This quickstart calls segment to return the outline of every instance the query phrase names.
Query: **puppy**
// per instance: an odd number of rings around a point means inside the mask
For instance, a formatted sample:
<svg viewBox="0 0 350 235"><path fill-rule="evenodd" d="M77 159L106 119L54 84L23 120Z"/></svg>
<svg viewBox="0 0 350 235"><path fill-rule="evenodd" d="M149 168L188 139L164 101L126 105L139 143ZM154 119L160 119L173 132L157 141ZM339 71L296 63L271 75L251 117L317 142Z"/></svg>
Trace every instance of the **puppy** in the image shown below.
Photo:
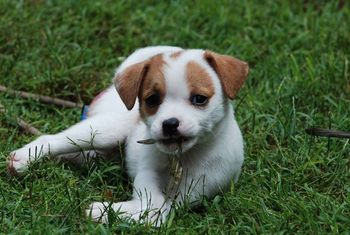
<svg viewBox="0 0 350 235"><path fill-rule="evenodd" d="M186 202L192 205L197 205L203 196L211 197L230 186L231 180L237 181L244 160L243 141L240 130L236 122L230 100L234 98L246 79L248 72L248 64L230 56L198 49L185 50L177 47L157 46L137 50L132 54L117 68L114 79L115 85L108 88L94 100L90 107L88 118L60 133L53 135L45 135L11 153L8 162L8 170L12 175L24 173L31 161L46 155L57 157L62 156L71 156L83 149L89 151L93 148L105 153L110 152L120 143L125 142L127 171L133 180L133 196L131 200L117 203L93 202L86 213L97 221L107 222L107 207L119 212L119 216L159 225L166 217L173 205L180 205ZM173 189L166 191L173 176L169 164L176 157L181 165L183 174ZM139 140L150 140L152 144L139 144ZM91 141L92 131L96 134Z"/></svg>

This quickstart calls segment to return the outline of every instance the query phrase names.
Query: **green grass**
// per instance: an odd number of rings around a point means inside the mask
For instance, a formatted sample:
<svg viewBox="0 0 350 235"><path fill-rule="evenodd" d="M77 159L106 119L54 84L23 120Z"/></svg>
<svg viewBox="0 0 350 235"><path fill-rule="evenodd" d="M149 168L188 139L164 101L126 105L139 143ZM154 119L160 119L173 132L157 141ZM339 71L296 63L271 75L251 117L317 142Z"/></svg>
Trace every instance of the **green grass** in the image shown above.
<svg viewBox="0 0 350 235"><path fill-rule="evenodd" d="M0 117L0 232L7 234L112 233L138 234L143 233L193 234L197 233L226 234L232 233L325 234L350 233L350 140L340 139L314 138L305 134L304 129L311 126L330 127L335 129L350 130L350 9L349 3L340 10L336 1L310 1L304 4L293 1L212 1L172 1L168 3L157 1L19 1L2 0L0 6L0 84L13 88L87 103L100 91L109 84L115 68L134 49L149 45L167 44L190 48L205 48L235 56L249 62L251 70L248 80L235 102L237 118L243 132L246 144L245 165L239 182L229 191L204 202L199 210L184 208L176 211L173 218L159 229L137 224L129 224L118 220L106 226L93 223L84 217L84 210L90 202L107 198L111 190L115 201L125 200L131 195L130 186L126 183L122 167L102 164L87 172L74 171L51 160L46 160L31 167L28 175L18 179L8 177L6 173L6 158L10 151L34 139L13 126L15 115L31 122L43 132L54 133L67 127L78 121L80 110L59 108L0 94L0 102L7 106L8 112Z"/></svg>

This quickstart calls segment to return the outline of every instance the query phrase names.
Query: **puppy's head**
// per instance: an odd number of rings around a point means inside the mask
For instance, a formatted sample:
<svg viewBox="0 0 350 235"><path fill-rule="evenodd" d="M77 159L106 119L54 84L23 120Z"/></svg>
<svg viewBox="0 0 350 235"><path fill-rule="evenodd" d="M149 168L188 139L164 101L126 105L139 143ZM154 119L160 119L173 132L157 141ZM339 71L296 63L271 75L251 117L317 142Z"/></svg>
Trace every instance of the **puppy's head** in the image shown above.
<svg viewBox="0 0 350 235"><path fill-rule="evenodd" d="M180 52L159 54L145 61L130 66L116 76L116 88L122 100L130 111L134 107L138 96L140 114L148 129L151 138L156 140L156 145L159 150L166 153L174 153L181 147L182 151L187 151L209 134L212 135L213 129L223 118L227 111L227 99L233 99L243 84L248 74L248 64L230 56L218 54L210 51L196 50L185 50Z"/></svg>

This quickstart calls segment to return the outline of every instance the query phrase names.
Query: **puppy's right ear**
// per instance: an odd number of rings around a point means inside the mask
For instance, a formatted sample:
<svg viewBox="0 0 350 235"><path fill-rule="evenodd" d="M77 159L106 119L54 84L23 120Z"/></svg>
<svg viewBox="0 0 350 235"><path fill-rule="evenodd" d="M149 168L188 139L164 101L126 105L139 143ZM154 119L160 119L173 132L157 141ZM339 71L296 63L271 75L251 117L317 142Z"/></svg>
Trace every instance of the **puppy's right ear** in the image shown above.
<svg viewBox="0 0 350 235"><path fill-rule="evenodd" d="M144 61L144 62L137 63L128 67L122 72L116 75L115 79L115 83L116 89L121 99L124 103L128 110L130 110L134 107L141 85L143 79L147 72L149 66L148 61Z"/></svg>

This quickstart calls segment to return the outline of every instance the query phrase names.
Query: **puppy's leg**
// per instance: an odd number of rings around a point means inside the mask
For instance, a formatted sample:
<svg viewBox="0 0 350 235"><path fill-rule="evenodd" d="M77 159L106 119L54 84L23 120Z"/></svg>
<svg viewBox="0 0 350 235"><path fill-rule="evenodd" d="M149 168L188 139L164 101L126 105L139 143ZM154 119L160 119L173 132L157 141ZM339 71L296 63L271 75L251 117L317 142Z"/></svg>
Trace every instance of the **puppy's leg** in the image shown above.
<svg viewBox="0 0 350 235"><path fill-rule="evenodd" d="M55 156L60 162L63 162L75 168L82 168L90 166L91 164L97 160L103 160L101 161L112 163L110 162L117 163L115 164L120 163L120 152L119 148L114 148L107 151L95 150L86 150L79 152L70 153L62 154Z"/></svg>
<svg viewBox="0 0 350 235"><path fill-rule="evenodd" d="M159 226L165 219L170 209L170 205L166 201L164 196L159 187L159 177L155 170L140 169L134 180L134 185L133 200L118 203L98 202L92 203L86 212L88 216L91 216L93 220L104 223L108 222L107 212L109 208L121 214L119 216L130 219L130 218L137 221L150 223L155 226Z"/></svg>
<svg viewBox="0 0 350 235"><path fill-rule="evenodd" d="M192 171L184 169L184 173L183 177L176 194L172 195L176 206L181 206L185 204L191 207L195 207L201 204L204 198L204 197L211 198L215 196L219 192L223 192L227 191L232 183L236 183L238 179L243 161L237 161L230 164L213 164L209 167L204 168L199 170L192 170Z"/></svg>
<svg viewBox="0 0 350 235"><path fill-rule="evenodd" d="M94 149L101 150L110 149L116 146L120 142L124 140L129 130L131 120L123 120L125 119L118 120L118 118L112 115L98 115L87 119L69 128L64 131L54 135L43 135L32 142L19 149L11 152L8 164L8 169L11 174L23 173L26 169L28 164L32 161L38 159L46 155L56 156L58 155Z"/></svg>

